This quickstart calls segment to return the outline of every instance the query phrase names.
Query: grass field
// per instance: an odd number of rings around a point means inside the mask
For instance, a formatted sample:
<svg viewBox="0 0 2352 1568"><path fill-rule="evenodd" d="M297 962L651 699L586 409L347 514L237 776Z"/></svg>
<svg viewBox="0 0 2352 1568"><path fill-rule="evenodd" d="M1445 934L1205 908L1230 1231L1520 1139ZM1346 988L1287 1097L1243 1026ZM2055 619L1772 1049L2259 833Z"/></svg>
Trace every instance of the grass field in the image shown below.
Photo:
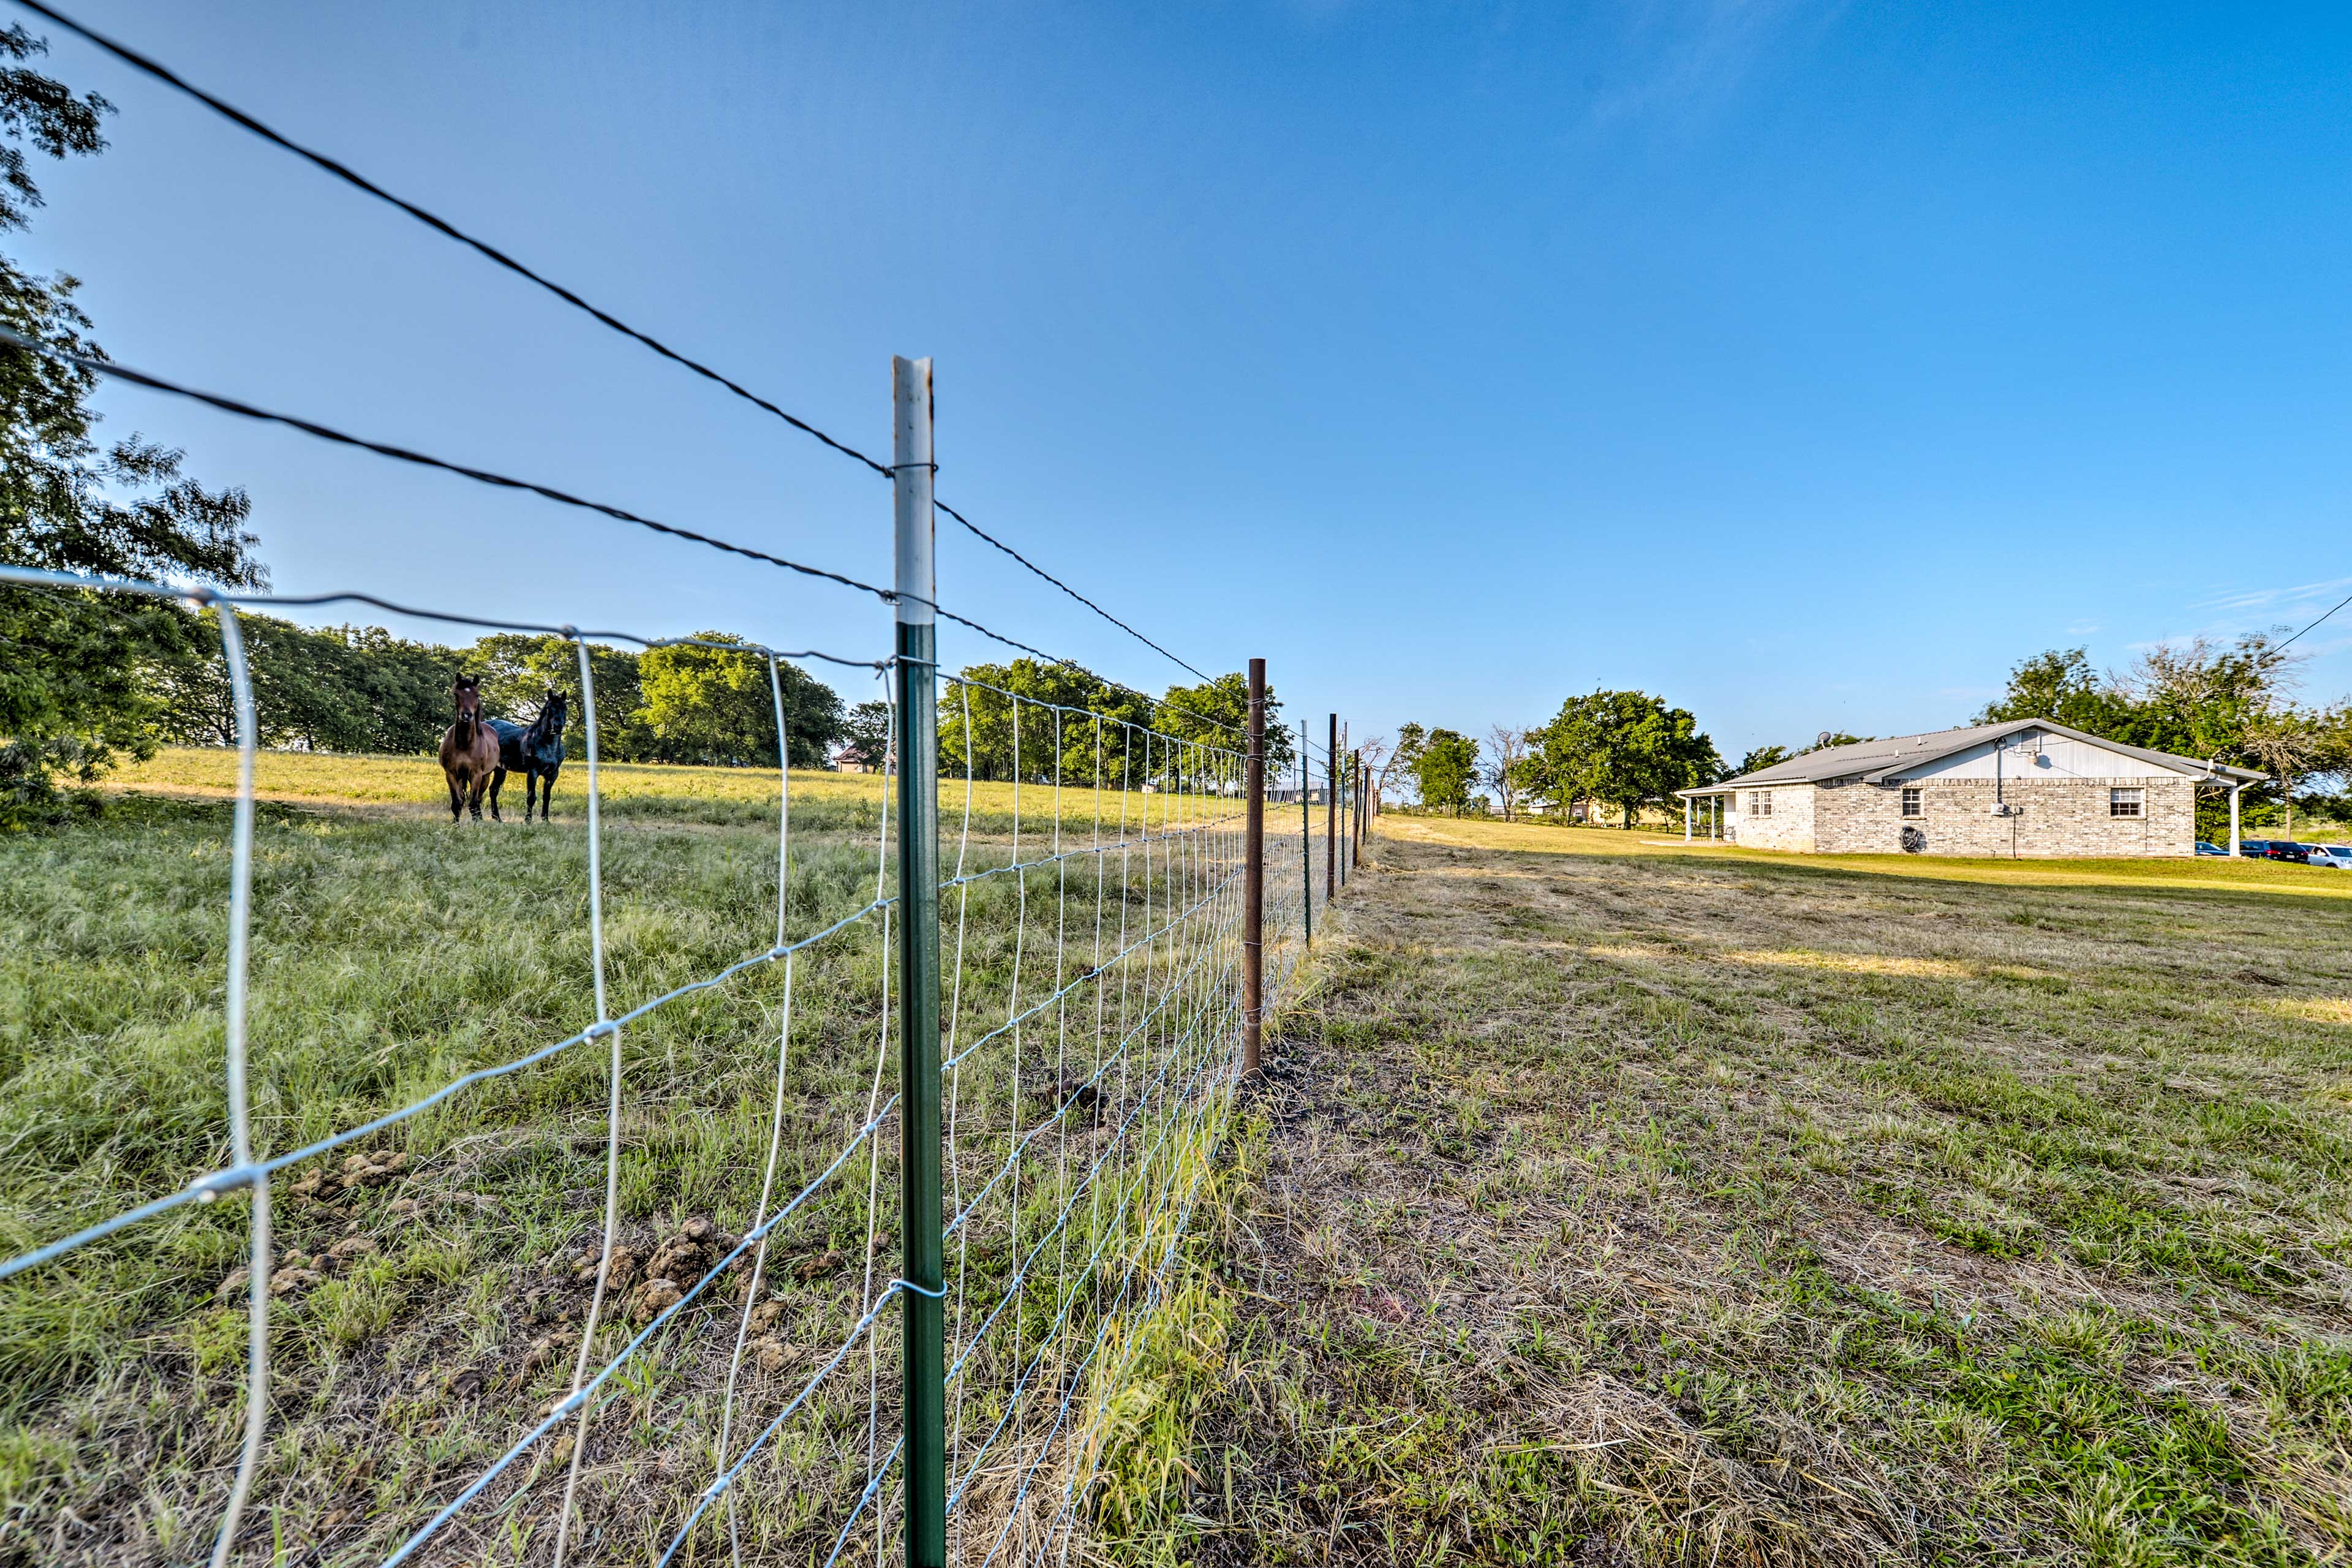
<svg viewBox="0 0 2352 1568"><path fill-rule="evenodd" d="M2352 1160L2352 915L2325 872L2248 864L1889 864L1642 846L1634 836L1390 817L1318 955L1313 990L1286 1021L1186 1328L1160 1347L1156 1448L1129 1464L1123 1517L1135 1556L1205 1563L2309 1563L2352 1552L2352 1315L2346 1263Z"/></svg>
<svg viewBox="0 0 2352 1568"><path fill-rule="evenodd" d="M968 1045L1061 989L1073 999L978 1051L958 1073L956 1180L974 1212L950 1255L968 1368L960 1453L976 1460L1016 1376L1054 1390L1110 1371L1042 1352L1056 1322L1074 1343L1115 1328L1117 1275L1162 1248L1216 1127L1181 1094L1227 990L1227 926L1172 916L1215 892L1217 843L1192 831L1232 805L1200 796L1061 793L1023 787L1020 858L1066 852L1043 868L972 882L947 900L962 963L954 1024ZM272 1430L239 1562L375 1563L568 1387L596 1270L609 1078L601 1043L479 1087L278 1184ZM251 1033L257 1145L266 1155L362 1122L472 1069L516 1058L593 1021L581 767L567 768L550 826L450 824L432 762L271 753L259 759ZM182 751L134 770L103 821L0 844L0 1257L59 1237L226 1163L221 1026L230 753ZM245 1203L187 1206L0 1285L0 1562L142 1563L202 1560L234 1467L242 1402ZM622 1033L621 1245L632 1255L596 1336L600 1362L650 1316L656 1276L694 1279L752 1221L773 1117L782 1130L778 1199L816 1176L897 1084L884 1015L890 939L877 914L796 955L787 1067L778 1091L784 967L775 963L674 1003ZM650 1560L709 1479L738 1321L752 1321L734 1441L778 1412L896 1271L896 1124L772 1239L756 1305L739 1268L609 1386L587 1430L578 1562ZM604 772L604 905L613 1013L766 949L777 937L777 777L753 771L614 767ZM895 1312L730 1493L747 1558L820 1561L896 1428ZM794 774L790 933L805 936L876 899L882 780ZM572 1438L542 1441L425 1560L509 1563L546 1560ZM1013 856L1012 787L980 784L967 838L960 783L946 795L949 868L1002 868ZM967 1500L973 1524L1007 1518L1051 1399L1018 1408ZM1096 810L1163 837L1093 868ZM1046 1235L1058 1244L1017 1294L1007 1277ZM1030 1135L1018 1173L982 1193L1018 1131ZM726 1533L706 1526L686 1561L724 1560ZM1091 1170L1087 1202L1052 1228ZM871 1557L870 1528L843 1561Z"/></svg>
<svg viewBox="0 0 2352 1568"><path fill-rule="evenodd" d="M1391 816L1318 941L1213 1188L1170 1310L1119 1330L1117 1378L1045 1369L1084 1398L1083 1446L1103 1465L1080 1559L1138 1563L2311 1563L2352 1554L2352 906L2335 873L2255 862L1979 862L1765 855L1612 832ZM603 1177L603 1058L581 1052L492 1085L378 1142L350 1182L286 1189L283 1244L313 1275L278 1301L280 1383L247 1563L366 1563L522 1426L570 1375ZM429 763L265 757L257 887L255 1053L261 1142L282 1148L577 1027L590 1016L576 775L550 829L448 825ZM0 1050L0 1249L14 1251L222 1163L218 1037L225 757L167 752L101 824L1 842ZM191 1209L0 1290L0 1560L112 1563L200 1558L235 1449L241 1222L226 1205ZM752 1211L774 1086L780 978L769 970L676 1005L626 1033L623 1241L642 1256ZM773 939L775 779L748 771L611 770L606 910L616 1009ZM707 1478L737 1296L675 1333L599 1411L583 1485L595 1561L647 1557ZM870 929L801 968L787 1086L788 1184L838 1146L869 1104L885 948ZM868 1234L890 1234L888 1164L878 1220L861 1176L777 1237L775 1300L746 1387L772 1409L856 1311ZM748 1561L822 1559L867 1440L863 1369L815 1405L740 1505ZM872 897L879 780L794 775L794 931ZM1035 995L1068 973L1011 947L1024 878L972 884L966 1026L1002 1017L1016 966ZM553 1447L431 1561L543 1562L564 1449ZM1040 1115L1005 1056L973 1084L969 1138ZM1009 855L1010 789L975 789L974 865ZM1055 1306L1023 1300L982 1363L1000 1382ZM971 1253L983 1305L1012 1248L1009 1211ZM1041 1162L1020 1213L1040 1236L1069 1178ZM1068 1036L1026 1047L1022 1083L1066 1082ZM1051 831L1051 793L1024 787L1024 845ZM1092 792L1066 791L1064 833L1090 832ZM1139 921L1148 878L1103 889ZM1214 802L1129 802L1181 819Z"/></svg>

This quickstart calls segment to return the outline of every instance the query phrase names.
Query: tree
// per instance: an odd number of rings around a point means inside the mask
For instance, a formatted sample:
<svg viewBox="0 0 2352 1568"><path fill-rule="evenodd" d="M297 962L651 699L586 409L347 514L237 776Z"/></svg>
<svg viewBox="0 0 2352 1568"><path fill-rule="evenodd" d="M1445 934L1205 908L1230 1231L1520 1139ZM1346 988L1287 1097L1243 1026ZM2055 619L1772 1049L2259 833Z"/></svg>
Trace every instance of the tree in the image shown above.
<svg viewBox="0 0 2352 1568"><path fill-rule="evenodd" d="M2336 739L2342 728L2332 713L2303 709L2291 700L2297 656L2284 649L2267 634L2249 632L2225 647L2202 638L2148 648L2126 673L2094 674L2083 649L2051 650L2014 666L2005 695L1979 714L1980 723L2043 717L2117 742L2270 772L2278 782L2249 790L2248 807L2259 816L2281 808L2291 831L2294 789L2298 779L2343 773L2352 759ZM2198 802L2200 833L2218 833L2226 811L2226 797L2210 794Z"/></svg>
<svg viewBox="0 0 2352 1568"><path fill-rule="evenodd" d="M836 760L844 767L854 766L875 772L885 771L890 763L894 744L894 711L890 703L883 699L856 703L849 711L844 728L844 743Z"/></svg>
<svg viewBox="0 0 2352 1568"><path fill-rule="evenodd" d="M2262 711L2245 725L2239 741L2242 750L2278 780L2284 808L2283 836L2292 838L2294 788L2299 778L2314 771L2326 747L2327 735L2311 715L2290 708Z"/></svg>
<svg viewBox="0 0 2352 1568"><path fill-rule="evenodd" d="M1153 722L1169 734L1244 752L1248 708L1248 680L1244 672L1233 672L1195 686L1171 686L1157 707ZM1270 683L1265 689L1265 712L1266 769L1270 779L1282 776L1297 760L1296 734L1278 718L1282 704Z"/></svg>
<svg viewBox="0 0 2352 1568"><path fill-rule="evenodd" d="M565 739L566 757L585 758L586 710L581 689L578 645L561 636L504 633L486 636L457 657L459 668L480 676L485 711L520 723L536 716L550 689L565 697L569 712ZM638 651L587 642L600 759L619 762L669 760L642 717L644 702ZM438 718L433 733L447 722L447 679L433 696ZM772 749L772 716L764 723L762 746Z"/></svg>
<svg viewBox="0 0 2352 1568"><path fill-rule="evenodd" d="M1449 810L1458 817L1468 805L1471 789L1477 778L1479 749L1475 741L1442 728L1430 731L1414 764L1414 774L1423 807Z"/></svg>
<svg viewBox="0 0 2352 1568"><path fill-rule="evenodd" d="M2004 695L1978 713L1976 723L1993 724L2028 719L2045 719L2095 734L2106 734L2116 728L2129 703L2112 683L2102 679L2090 667L2085 648L2051 649L2013 666Z"/></svg>
<svg viewBox="0 0 2352 1568"><path fill-rule="evenodd" d="M1675 790L1713 783L1722 773L1720 758L1688 710L1667 708L1661 699L1641 691L1598 691L1567 700L1536 743L1544 785L1563 799L1591 798L1619 807L1629 829L1640 805L1669 797Z"/></svg>
<svg viewBox="0 0 2352 1568"><path fill-rule="evenodd" d="M675 645L647 648L636 660L643 703L636 716L651 733L661 760L723 765L766 763L777 755L775 698L765 655L723 647ZM788 735L790 765L806 768L824 767L831 749L845 734L839 694L787 661L777 665ZM742 638L706 630L695 635L701 643L741 644Z"/></svg>
<svg viewBox="0 0 2352 1568"><path fill-rule="evenodd" d="M1395 746L1379 774L1377 791L1384 796L1392 773L1401 773L1407 781L1415 778L1419 762L1427 740L1427 731L1418 722L1408 722L1401 726Z"/></svg>
<svg viewBox="0 0 2352 1568"><path fill-rule="evenodd" d="M1488 737L1492 757L1480 781L1496 791L1506 820L1513 820L1515 805L1522 784L1526 780L1529 731L1499 723L1490 727Z"/></svg>
<svg viewBox="0 0 2352 1568"><path fill-rule="evenodd" d="M1749 750L1731 771L1731 777L1743 777L1790 759L1792 754L1788 748L1776 744L1769 744Z"/></svg>
<svg viewBox="0 0 2352 1568"><path fill-rule="evenodd" d="M449 683L462 662L457 650L398 639L381 627L307 628L273 617L243 613L239 616L254 691L258 743L264 746L350 752L412 754L432 751L449 716ZM218 645L215 612L205 611L194 655L157 664L149 673L151 692L157 700L156 731L163 740L189 744L228 745L236 742L235 712L226 666Z"/></svg>
<svg viewBox="0 0 2352 1568"><path fill-rule="evenodd" d="M208 491L181 472L183 454L132 436L101 448L89 402L96 374L28 350L0 348L0 563L112 577L170 578L253 587L267 581L245 527L250 505L242 490ZM0 830L55 816L58 776L92 784L121 752L152 754L160 700L149 674L158 666L199 657L202 625L175 605L89 592L0 588ZM0 68L0 231L25 228L42 198L23 144L56 159L101 151L100 121L112 107L93 92L77 99L64 84L14 63ZM101 357L68 275L41 279L0 257L0 323L22 335L92 358ZM46 44L15 25L0 34L0 60L22 62L46 51Z"/></svg>
<svg viewBox="0 0 2352 1568"><path fill-rule="evenodd" d="M940 768L948 777L968 772L972 778L1094 785L1098 776L1104 788L1143 787L1176 764L1175 748L1151 736L1153 705L1150 698L1110 684L1078 665L1023 658L1003 665L970 665L942 691L939 706ZM1234 743L1219 731L1204 731L1221 744Z"/></svg>

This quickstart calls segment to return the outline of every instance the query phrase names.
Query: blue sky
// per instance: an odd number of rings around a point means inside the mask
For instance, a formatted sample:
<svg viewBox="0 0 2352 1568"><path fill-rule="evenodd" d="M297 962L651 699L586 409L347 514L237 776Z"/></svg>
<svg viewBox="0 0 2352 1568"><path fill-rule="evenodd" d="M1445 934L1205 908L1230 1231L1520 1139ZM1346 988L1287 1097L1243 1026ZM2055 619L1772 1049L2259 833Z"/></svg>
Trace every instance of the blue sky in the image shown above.
<svg viewBox="0 0 2352 1568"><path fill-rule="evenodd" d="M889 355L936 356L940 495L1205 669L1264 654L1294 714L1339 709L1362 732L1542 720L1572 690L1641 686L1694 710L1727 754L1832 728L1885 734L1965 721L2021 656L2078 643L2117 667L2152 640L2305 621L2352 588L2345 515L2352 315L2352 25L2323 7L1714 4L1506 5L1214 1L1181 6L549 4L204 7L84 0L85 18L516 253L856 446L887 449ZM51 204L15 253L79 276L102 342L122 361L881 582L890 570L885 483L68 38L49 68L119 104L104 156L43 174ZM245 486L279 588L358 587L457 611L674 633L712 626L869 658L887 649L887 611L839 590L122 388L107 391L110 424L185 447L200 477ZM1152 689L1181 673L970 540L941 531L941 601L1013 635ZM2309 638L2308 697L2352 690L2352 610ZM996 657L971 637L949 637L949 658Z"/></svg>

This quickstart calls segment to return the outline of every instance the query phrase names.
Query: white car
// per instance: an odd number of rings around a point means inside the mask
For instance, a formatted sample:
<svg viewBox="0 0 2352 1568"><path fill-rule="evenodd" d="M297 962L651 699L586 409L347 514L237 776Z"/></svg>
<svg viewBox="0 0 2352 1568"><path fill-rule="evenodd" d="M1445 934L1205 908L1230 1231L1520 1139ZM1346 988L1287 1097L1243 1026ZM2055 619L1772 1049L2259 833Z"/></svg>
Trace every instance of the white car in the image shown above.
<svg viewBox="0 0 2352 1568"><path fill-rule="evenodd" d="M2323 845L2315 844L2308 846L2308 865L2352 869L2352 845L2336 844Z"/></svg>

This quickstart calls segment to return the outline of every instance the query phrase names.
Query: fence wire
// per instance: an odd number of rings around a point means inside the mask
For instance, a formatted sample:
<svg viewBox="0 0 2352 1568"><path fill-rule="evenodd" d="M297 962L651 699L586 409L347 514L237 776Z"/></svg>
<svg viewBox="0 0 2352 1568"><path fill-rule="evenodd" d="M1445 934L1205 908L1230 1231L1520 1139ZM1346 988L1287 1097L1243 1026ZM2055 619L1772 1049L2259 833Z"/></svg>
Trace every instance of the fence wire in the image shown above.
<svg viewBox="0 0 2352 1568"><path fill-rule="evenodd" d="M280 599L0 567L0 584L167 598L215 610L237 719L222 1035L226 1161L171 1191L93 1219L68 1196L9 1222L29 1244L0 1265L5 1313L78 1269L111 1279L141 1239L177 1258L204 1253L194 1240L237 1233L245 1265L216 1299L243 1298L245 1353L233 1448L196 1399L180 1437L200 1458L179 1509L208 1522L213 1564L283 1560L290 1532L339 1559L407 1562L882 1562L895 1558L903 1513L898 1384L900 1247L898 1045L895 754L871 793L796 805L782 664L811 657L891 681L893 661L712 643L766 665L778 761L766 929L679 974L711 942L667 932L656 889L670 857L643 801L627 795L614 833L590 641L675 642L394 606L359 594ZM1085 1521L1097 1449L1085 1432L1120 1374L1120 1348L1160 1305L1219 1143L1239 1067L1246 757L1236 749L946 676L940 694L941 1026L950 1562L1038 1561L1066 1551ZM576 658L586 780L577 859L561 859L587 948L570 1004L591 1020L522 1050L494 1051L512 1023L457 1041L449 1026L391 1040L412 1091L283 1152L307 1117L249 1044L256 926L265 999L281 934L255 892L257 725L238 611L345 599L458 624L563 637ZM1297 802L1265 806L1265 1001L1279 1008L1334 885L1326 815L1351 809L1299 748ZM474 1291L437 1327L323 1350L313 1290L350 1307L371 1279L425 1278L497 1248L505 1287ZM320 1468L331 1453L375 1483L324 1508ZM422 1084L419 1068L471 1052L486 1060ZM83 1387L48 1391L57 1424L67 1425Z"/></svg>

